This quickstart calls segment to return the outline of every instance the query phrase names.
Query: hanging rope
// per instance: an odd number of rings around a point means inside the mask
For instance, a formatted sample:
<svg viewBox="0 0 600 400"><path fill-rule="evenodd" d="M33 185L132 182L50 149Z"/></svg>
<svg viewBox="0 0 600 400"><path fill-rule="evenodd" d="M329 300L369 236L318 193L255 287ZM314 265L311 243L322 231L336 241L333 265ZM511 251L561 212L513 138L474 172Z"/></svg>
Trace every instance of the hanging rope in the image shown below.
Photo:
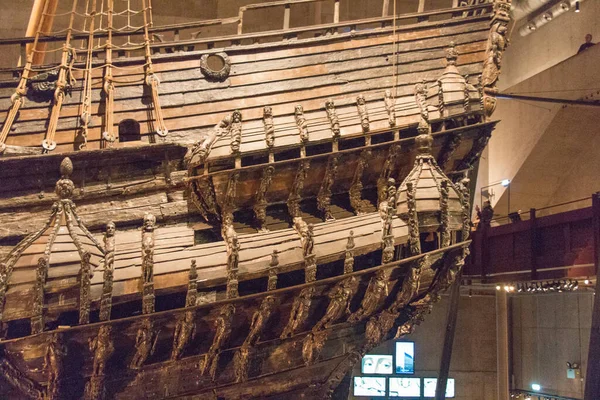
<svg viewBox="0 0 600 400"><path fill-rule="evenodd" d="M72 12L69 22L69 26L64 45L59 74L54 95L54 103L52 107L46 138L42 142L42 146L45 151L51 151L55 149L57 145L55 141L55 136L61 109L64 101L65 93L65 89L67 85L67 79L70 85L74 79L71 74L72 66L76 56L75 49L71 47L70 43L72 35L75 11L77 6L77 0L73 0Z"/></svg>
<svg viewBox="0 0 600 400"><path fill-rule="evenodd" d="M113 0L108 0L107 27L106 56L106 64L104 78L103 89L105 93L105 119L104 121L105 129L101 137L106 141L109 147L115 142L116 136L114 133L114 94L115 88L112 73L112 53L113 45L112 41L113 21L113 17L114 5Z"/></svg>
<svg viewBox="0 0 600 400"><path fill-rule="evenodd" d="M27 54L26 61L20 81L14 93L11 97L11 101L12 103L0 134L0 154L4 152L6 148L6 140L18 113L25 101L26 87L30 72L32 71L33 56L37 47L40 35L40 28L44 25L48 9L49 1L45 2L41 17L37 27L31 51Z"/></svg>
<svg viewBox="0 0 600 400"><path fill-rule="evenodd" d="M146 84L151 88L152 98L155 110L156 134L161 137L164 137L168 135L168 130L165 125L159 98L158 89L160 82L158 78L154 73L151 59L150 38L148 27L149 26L147 14L146 0L142 0L142 6L144 10L143 16L144 18L144 36L146 51L145 50L146 64Z"/></svg>
<svg viewBox="0 0 600 400"><path fill-rule="evenodd" d="M96 0L92 0L92 10L90 14L88 45L86 64L85 78L83 92L84 99L82 105L82 110L80 115L80 119L82 124L82 131L83 143L80 143L79 150L85 149L87 146L89 128L89 124L91 120L92 106L92 63L94 43L94 28L96 5ZM86 4L86 14L88 11L88 4Z"/></svg>

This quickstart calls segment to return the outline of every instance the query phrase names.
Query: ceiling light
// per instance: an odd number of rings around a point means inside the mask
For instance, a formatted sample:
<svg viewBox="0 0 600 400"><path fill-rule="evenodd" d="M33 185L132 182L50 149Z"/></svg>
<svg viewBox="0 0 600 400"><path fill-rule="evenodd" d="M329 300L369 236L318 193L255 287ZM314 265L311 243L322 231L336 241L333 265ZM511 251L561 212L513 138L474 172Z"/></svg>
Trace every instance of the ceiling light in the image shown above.
<svg viewBox="0 0 600 400"><path fill-rule="evenodd" d="M536 25L534 23L530 23L528 26L528 29L531 31L535 31L536 29Z"/></svg>
<svg viewBox="0 0 600 400"><path fill-rule="evenodd" d="M497 291L501 290L501 286L499 285L497 285L496 288Z"/></svg>
<svg viewBox="0 0 600 400"><path fill-rule="evenodd" d="M587 284L591 284L590 283L589 277L584 280L584 284L589 285Z"/></svg>
<svg viewBox="0 0 600 400"><path fill-rule="evenodd" d="M541 389L541 385L534 383L532 384L531 385L532 390L536 391L540 391Z"/></svg>
<svg viewBox="0 0 600 400"><path fill-rule="evenodd" d="M510 183L511 181L509 179L505 179L501 181L501 185L504 187L507 187Z"/></svg>
<svg viewBox="0 0 600 400"><path fill-rule="evenodd" d="M578 13L580 12L580 4L578 0L577 0L575 4L576 5L575 12Z"/></svg>

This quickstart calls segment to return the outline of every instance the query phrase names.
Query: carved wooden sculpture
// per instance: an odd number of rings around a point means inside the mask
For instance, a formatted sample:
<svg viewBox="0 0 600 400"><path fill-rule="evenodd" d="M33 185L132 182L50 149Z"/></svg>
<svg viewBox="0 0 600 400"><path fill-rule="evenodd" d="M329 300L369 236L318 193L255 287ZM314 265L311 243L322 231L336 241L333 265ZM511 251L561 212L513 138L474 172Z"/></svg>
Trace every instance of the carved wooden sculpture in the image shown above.
<svg viewBox="0 0 600 400"><path fill-rule="evenodd" d="M135 352L130 364L130 369L140 369L149 357L154 353L158 337L158 331L154 328L154 324L150 318L144 318L142 321L140 326L137 331L135 346Z"/></svg>
<svg viewBox="0 0 600 400"><path fill-rule="evenodd" d="M438 156L437 161L440 168L444 169L447 165L448 162L452 157L462 141L462 136L457 134L451 134L448 138L444 144Z"/></svg>
<svg viewBox="0 0 600 400"><path fill-rule="evenodd" d="M387 286L387 275L385 270L378 270L370 281L364 296L359 309L348 317L348 322L355 322L360 321L368 317L375 312L380 305L383 299L387 294L388 289Z"/></svg>
<svg viewBox="0 0 600 400"><path fill-rule="evenodd" d="M38 334L44 330L44 320L43 316L44 302L44 286L47 278L49 263L48 257L39 257L36 272L36 279L34 291L33 311L31 319L31 334Z"/></svg>
<svg viewBox="0 0 600 400"><path fill-rule="evenodd" d="M363 132L367 133L370 129L370 124L368 111L364 95L360 94L356 99L356 103L358 112L360 119Z"/></svg>
<svg viewBox="0 0 600 400"><path fill-rule="evenodd" d="M240 349L234 356L234 367L236 378L236 382L243 382L247 380L248 374L248 365L249 357L253 347L256 345L276 305L276 300L274 296L267 296L261 303L258 310L253 313L249 332Z"/></svg>
<svg viewBox="0 0 600 400"><path fill-rule="evenodd" d="M237 188L240 174L237 170L230 175L226 190L221 206L221 210L222 216L221 220L228 226L233 223L233 214L236 208L235 200L237 193Z"/></svg>
<svg viewBox="0 0 600 400"><path fill-rule="evenodd" d="M333 138L334 142L335 141L339 140L340 134L340 125L338 117L335 109L335 105L333 99L328 99L325 105L325 109L329 120Z"/></svg>
<svg viewBox="0 0 600 400"><path fill-rule="evenodd" d="M484 95L484 109L485 115L489 118L495 110L496 106L496 94L498 93L497 84L501 69L502 55L509 43L507 38L508 26L510 19L510 14L511 0L500 0L495 2L494 13L486 47L486 55L483 63L483 67L481 83L483 87Z"/></svg>
<svg viewBox="0 0 600 400"><path fill-rule="evenodd" d="M420 111L422 118L428 120L429 116L428 112L427 95L427 84L425 79L423 79L422 82L416 84L414 90L415 101Z"/></svg>
<svg viewBox="0 0 600 400"><path fill-rule="evenodd" d="M303 341L302 353L304 362L308 366L314 364L317 360L322 350L327 338L327 331L312 331L307 335Z"/></svg>
<svg viewBox="0 0 600 400"><path fill-rule="evenodd" d="M274 146L275 139L274 130L274 126L273 115L271 106L265 106L263 109L263 121L265 133L265 140L268 147L271 148Z"/></svg>
<svg viewBox="0 0 600 400"><path fill-rule="evenodd" d="M231 132L231 140L230 145L232 153L236 154L239 153L241 144L242 134L242 115L239 110L235 110L232 115Z"/></svg>
<svg viewBox="0 0 600 400"><path fill-rule="evenodd" d="M409 216L409 221L408 225L409 229L409 249L411 255L416 255L421 253L420 238L420 234L419 230L417 213L416 208L415 189L413 186L412 182L407 182L407 200Z"/></svg>
<svg viewBox="0 0 600 400"><path fill-rule="evenodd" d="M315 289L314 286L303 288L300 292L294 299L288 322L281 335L282 339L290 337L301 327L308 316L309 311Z"/></svg>
<svg viewBox="0 0 600 400"><path fill-rule="evenodd" d="M451 240L451 236L449 225L449 211L448 207L449 189L449 181L443 180L440 185L440 191L441 195L440 200L440 221L441 247L446 247L450 245Z"/></svg>
<svg viewBox="0 0 600 400"><path fill-rule="evenodd" d="M317 196L317 207L323 214L325 220L330 221L335 219L331 213L331 205L332 187L335 181L338 165L339 155L336 154L330 157L321 187Z"/></svg>
<svg viewBox="0 0 600 400"><path fill-rule="evenodd" d="M300 140L303 144L304 143L308 142L309 138L308 123L305 117L304 118L304 113L302 105L297 105L295 108L295 119L297 127L299 132Z"/></svg>
<svg viewBox="0 0 600 400"><path fill-rule="evenodd" d="M389 147L388 153L381 172L377 182L378 201L378 205L387 199L387 185L389 178L391 178L393 174L396 169L396 165L399 151L400 151L400 144L394 144Z"/></svg>
<svg viewBox="0 0 600 400"><path fill-rule="evenodd" d="M310 164L310 160L302 160L299 164L295 178L287 201L288 211L291 218L301 217L300 207L299 204L302 198L302 191L304 187L304 182L306 178Z"/></svg>
<svg viewBox="0 0 600 400"><path fill-rule="evenodd" d="M226 344L231 333L232 323L235 312L235 307L231 304L227 304L221 308L219 315L214 322L215 332L212 344L205 357L200 370L201 375L206 375L208 372L214 381L215 380L220 352Z"/></svg>
<svg viewBox="0 0 600 400"><path fill-rule="evenodd" d="M354 290L357 282L355 277L351 277L341 281L332 288L328 295L330 301L324 316L317 322L313 328L313 332L326 328L345 315L351 314L349 309L350 301L354 294Z"/></svg>
<svg viewBox="0 0 600 400"><path fill-rule="evenodd" d="M199 141L194 144L187 153L184 159L184 161L188 168L189 171L203 164L208 156L214 144L218 139L229 135L232 129L232 117L228 115L215 125L211 132L209 133Z"/></svg>
<svg viewBox="0 0 600 400"><path fill-rule="evenodd" d="M106 230L104 238L104 242L106 254L104 261L103 288L100 306L100 312L99 317L100 321L106 321L110 320L112 305L113 276L114 272L114 261L116 249L115 239L116 227L113 221L109 221L106 226Z"/></svg>
<svg viewBox="0 0 600 400"><path fill-rule="evenodd" d="M350 230L346 246L345 256L344 263L344 274L348 274L353 272L354 268L354 250L355 246L354 237L354 231Z"/></svg>
<svg viewBox="0 0 600 400"><path fill-rule="evenodd" d="M235 234L228 238L227 245L227 298L234 298L239 296L238 287L239 252L240 248L240 245L236 234Z"/></svg>
<svg viewBox="0 0 600 400"><path fill-rule="evenodd" d="M81 263L80 282L80 289L79 312L79 324L85 324L89 323L90 307L90 279L92 275L90 265L90 258L91 256L89 252L84 252Z"/></svg>
<svg viewBox="0 0 600 400"><path fill-rule="evenodd" d="M99 328L97 336L89 341L89 348L92 353L93 351L93 365L92 374L89 381L86 386L85 391L85 398L92 400L101 400L104 396L104 391L105 369L107 362L114 352L114 347L111 336L112 330L112 325L103 325Z"/></svg>
<svg viewBox="0 0 600 400"><path fill-rule="evenodd" d="M362 195L363 185L362 180L364 171L367 166L372 153L370 149L366 149L361 152L354 175L352 183L349 190L349 194L350 204L356 215L361 215L365 213L370 203L368 200L362 199Z"/></svg>
<svg viewBox="0 0 600 400"><path fill-rule="evenodd" d="M177 321L174 333L173 346L170 358L173 361L178 360L182 355L186 347L191 340L193 340L196 330L196 325L194 321L195 317L195 311L187 311L184 313L180 313L177 318Z"/></svg>
<svg viewBox="0 0 600 400"><path fill-rule="evenodd" d="M186 307L191 307L196 305L197 297L197 279L198 277L196 265L196 260L192 260L190 264L190 269L188 279L188 288L186 296Z"/></svg>
<svg viewBox="0 0 600 400"><path fill-rule="evenodd" d="M269 166L264 169L260 184L259 189L256 194L255 204L253 208L255 215L259 225L259 230L263 232L267 231L266 222L266 210L268 203L266 198L266 194L268 191L271 184L274 171L275 170L273 166Z"/></svg>
<svg viewBox="0 0 600 400"><path fill-rule="evenodd" d="M146 214L144 217L144 221L142 233L142 261L141 265L142 275L142 285L143 289L142 294L142 305L144 314L153 313L155 308L155 301L153 276L154 262L154 249L155 243L154 234L156 219L154 215L150 214Z"/></svg>
<svg viewBox="0 0 600 400"><path fill-rule="evenodd" d="M46 396L49 399L60 399L60 391L61 381L63 378L63 374L64 366L63 368L64 359L67 353L67 350L62 341L61 337L58 333L54 333L51 338L44 356L44 367L47 371L47 383L48 381Z"/></svg>
<svg viewBox="0 0 600 400"><path fill-rule="evenodd" d="M17 389L23 394L29 398L34 399L57 399L58 390L56 391L54 396L50 396L50 389L44 395L43 388L38 384L30 379L11 363L7 356L6 352L0 356L0 375L12 386ZM50 385L52 377L50 376L48 381ZM48 368L45 363L43 368Z"/></svg>
<svg viewBox="0 0 600 400"><path fill-rule="evenodd" d="M387 89L386 89L384 97L384 102L386 111L388 115L389 126L393 128L396 124L396 120L395 107L396 106L394 97L392 95L391 90Z"/></svg>
<svg viewBox="0 0 600 400"><path fill-rule="evenodd" d="M394 246L393 223L393 218L395 214L396 202L396 193L395 180L391 178L388 181L388 198L385 204L385 214L383 217L382 244L382 263L388 263L392 261L394 256ZM384 204L382 203L382 209Z"/></svg>
<svg viewBox="0 0 600 400"><path fill-rule="evenodd" d="M277 278L279 262L278 252L275 248L272 253L271 260L269 266L269 272L267 288L268 291L277 289L277 284L278 276Z"/></svg>
<svg viewBox="0 0 600 400"><path fill-rule="evenodd" d="M303 254L305 262L305 282L312 282L316 280L316 272L317 268L316 259L316 255L314 249L314 227L312 224L308 224L305 229L301 230L301 239L303 247Z"/></svg>

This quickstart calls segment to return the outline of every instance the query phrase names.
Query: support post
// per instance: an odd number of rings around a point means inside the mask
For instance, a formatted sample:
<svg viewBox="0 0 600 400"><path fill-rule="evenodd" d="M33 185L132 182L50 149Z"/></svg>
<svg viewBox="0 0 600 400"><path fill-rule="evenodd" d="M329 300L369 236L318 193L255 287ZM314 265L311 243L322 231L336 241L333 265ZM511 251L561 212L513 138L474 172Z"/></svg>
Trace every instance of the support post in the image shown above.
<svg viewBox="0 0 600 400"><path fill-rule="evenodd" d="M585 387L584 400L592 400L600 398L600 296L597 292L594 298L594 306L592 314L592 325L591 329ZM596 273L596 291L600 280L600 192L593 194L592 203L592 209L593 215L592 220L594 243L594 258Z"/></svg>
<svg viewBox="0 0 600 400"><path fill-rule="evenodd" d="M291 12L290 5L288 4L286 4L284 10L284 15L283 30L288 30L290 26L290 10Z"/></svg>
<svg viewBox="0 0 600 400"><path fill-rule="evenodd" d="M382 11L382 17L384 17L388 16L389 12L389 0L383 0Z"/></svg>
<svg viewBox="0 0 600 400"><path fill-rule="evenodd" d="M460 289L462 273L461 271L456 278L451 288L450 299L450 303L448 312L446 328L439 373L437 383L435 400L445 400L445 396L450 365L452 354L454 335L455 337L456 325L460 296Z"/></svg>
<svg viewBox="0 0 600 400"><path fill-rule="evenodd" d="M531 269L531 280L537 280L537 256L539 252L539 245L537 229L537 224L536 209L532 208L530 211L530 235L531 245L530 249L531 253L531 261L530 265Z"/></svg>
<svg viewBox="0 0 600 400"><path fill-rule="evenodd" d="M339 23L340 7L339 0L335 0L334 3L334 13L333 22L335 23Z"/></svg>
<svg viewBox="0 0 600 400"><path fill-rule="evenodd" d="M502 290L496 292L496 318L497 340L497 399L509 399L509 354L508 331L508 295L506 291Z"/></svg>

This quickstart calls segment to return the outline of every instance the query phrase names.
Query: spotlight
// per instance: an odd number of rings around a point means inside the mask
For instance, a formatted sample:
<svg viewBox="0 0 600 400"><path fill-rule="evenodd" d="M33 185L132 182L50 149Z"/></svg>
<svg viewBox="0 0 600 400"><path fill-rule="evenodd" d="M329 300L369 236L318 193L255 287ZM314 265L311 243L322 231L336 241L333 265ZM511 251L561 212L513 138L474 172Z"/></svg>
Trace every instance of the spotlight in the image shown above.
<svg viewBox="0 0 600 400"><path fill-rule="evenodd" d="M470 299L472 296L472 291L473 290L469 289L468 296Z"/></svg>
<svg viewBox="0 0 600 400"><path fill-rule="evenodd" d="M501 181L501 185L504 187L507 187L510 183L511 181L509 179L505 179Z"/></svg>
<svg viewBox="0 0 600 400"><path fill-rule="evenodd" d="M515 286L511 285L510 287L509 285L509 290L510 292L514 292L515 290Z"/></svg>
<svg viewBox="0 0 600 400"><path fill-rule="evenodd" d="M536 391L540 391L541 389L541 385L534 383L532 384L531 385L532 390Z"/></svg>
<svg viewBox="0 0 600 400"><path fill-rule="evenodd" d="M553 16L551 12L548 12L543 15L544 20L548 21L552 20Z"/></svg>
<svg viewBox="0 0 600 400"><path fill-rule="evenodd" d="M501 286L499 285L497 285L496 288L497 291L500 291L501 290Z"/></svg>
<svg viewBox="0 0 600 400"><path fill-rule="evenodd" d="M579 0L577 0L575 4L576 8L575 6L575 12L578 13L580 12L580 4Z"/></svg>
<svg viewBox="0 0 600 400"><path fill-rule="evenodd" d="M505 291L508 292L510 291L510 287L507 285L505 285L504 288Z"/></svg>
<svg viewBox="0 0 600 400"><path fill-rule="evenodd" d="M588 277L584 280L584 284L589 285L590 283L589 277Z"/></svg>

